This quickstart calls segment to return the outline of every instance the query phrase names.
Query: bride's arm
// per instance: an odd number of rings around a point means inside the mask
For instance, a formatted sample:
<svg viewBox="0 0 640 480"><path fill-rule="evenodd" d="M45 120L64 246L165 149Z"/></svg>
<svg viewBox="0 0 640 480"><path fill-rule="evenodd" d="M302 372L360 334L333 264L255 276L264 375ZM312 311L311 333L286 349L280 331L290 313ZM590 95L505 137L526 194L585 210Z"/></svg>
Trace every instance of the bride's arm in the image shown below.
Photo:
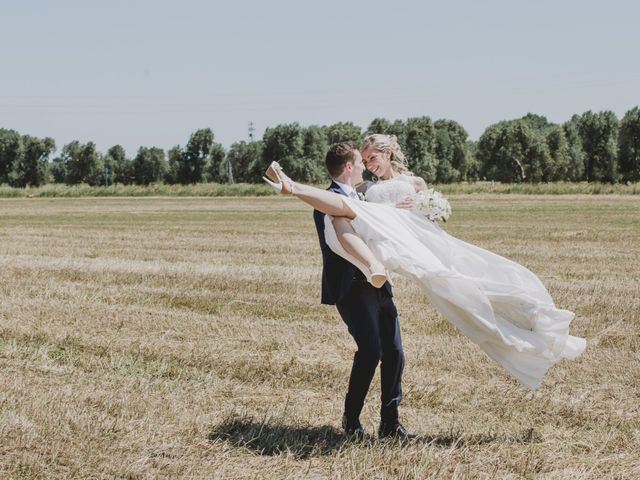
<svg viewBox="0 0 640 480"><path fill-rule="evenodd" d="M395 207L405 209L412 210L416 209L416 196L409 196L402 201L396 204ZM411 177L412 184L416 192L417 193L423 191L427 189L427 184L423 178L415 176Z"/></svg>
<svg viewBox="0 0 640 480"><path fill-rule="evenodd" d="M427 185L424 179L420 177L415 176L411 179L413 180L413 185L416 191L416 193L427 189Z"/></svg>

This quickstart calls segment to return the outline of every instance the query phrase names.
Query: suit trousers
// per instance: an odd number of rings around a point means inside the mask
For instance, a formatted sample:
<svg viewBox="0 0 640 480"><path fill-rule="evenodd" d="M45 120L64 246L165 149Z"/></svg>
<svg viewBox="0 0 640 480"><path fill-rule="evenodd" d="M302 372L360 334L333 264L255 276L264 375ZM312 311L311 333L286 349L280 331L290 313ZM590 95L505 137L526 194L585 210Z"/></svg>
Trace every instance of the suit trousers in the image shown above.
<svg viewBox="0 0 640 480"><path fill-rule="evenodd" d="M376 369L379 363L381 364L381 403L380 414L382 423L393 424L398 422L398 407L402 398L401 379L405 361L403 352L398 314L392 297L385 288L376 288L364 280L355 280L349 292L336 306L341 317L348 327L349 332L355 340L357 347L354 357L345 402L345 415L348 424L352 426L359 424L359 416Z"/></svg>

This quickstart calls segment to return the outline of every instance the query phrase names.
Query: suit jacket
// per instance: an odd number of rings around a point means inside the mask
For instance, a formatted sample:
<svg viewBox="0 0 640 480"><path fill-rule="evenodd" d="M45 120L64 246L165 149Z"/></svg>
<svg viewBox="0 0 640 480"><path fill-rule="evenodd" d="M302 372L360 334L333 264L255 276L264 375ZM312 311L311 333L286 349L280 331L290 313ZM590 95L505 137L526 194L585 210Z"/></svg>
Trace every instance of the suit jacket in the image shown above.
<svg viewBox="0 0 640 480"><path fill-rule="evenodd" d="M324 220L325 214L315 209L313 213L323 259L322 287L321 304L333 305L342 301L350 290L354 280L366 282L366 278L359 269L349 262L332 251L326 243L324 233ZM346 196L346 193L342 190L338 184L333 181L327 190ZM387 281L382 288L386 289L390 296L392 296L392 287Z"/></svg>

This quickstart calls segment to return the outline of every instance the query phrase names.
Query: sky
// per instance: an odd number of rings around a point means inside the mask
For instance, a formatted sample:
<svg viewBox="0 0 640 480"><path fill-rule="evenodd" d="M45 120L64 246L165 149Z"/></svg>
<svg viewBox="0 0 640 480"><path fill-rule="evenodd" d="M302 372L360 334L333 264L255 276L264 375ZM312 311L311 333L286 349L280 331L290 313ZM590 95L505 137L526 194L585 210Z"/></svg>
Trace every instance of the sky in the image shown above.
<svg viewBox="0 0 640 480"><path fill-rule="evenodd" d="M54 137L59 150L71 140L94 141L101 152L118 143L133 157L140 146L157 146L165 149L184 144L195 130L209 127L224 147L248 138L248 122L253 121L258 139L266 128L293 121L305 126L351 121L365 129L376 116L393 120L425 115L458 121L476 140L490 124L533 112L559 123L586 111L613 110L619 117L640 103L640 2L612 0L464 1L261 1L67 0L0 0L0 127L40 137Z"/></svg>

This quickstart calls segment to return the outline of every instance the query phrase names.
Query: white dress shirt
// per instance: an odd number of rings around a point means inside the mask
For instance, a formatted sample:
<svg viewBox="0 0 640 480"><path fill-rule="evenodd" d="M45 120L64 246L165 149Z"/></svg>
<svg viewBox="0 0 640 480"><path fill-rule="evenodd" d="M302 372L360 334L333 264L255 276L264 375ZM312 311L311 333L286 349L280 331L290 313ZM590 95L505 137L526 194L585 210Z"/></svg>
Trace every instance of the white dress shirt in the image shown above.
<svg viewBox="0 0 640 480"><path fill-rule="evenodd" d="M345 184L334 179L333 181L340 186L340 188L351 198L355 198L353 199L359 200L359 198L356 190L353 186L346 184Z"/></svg>

